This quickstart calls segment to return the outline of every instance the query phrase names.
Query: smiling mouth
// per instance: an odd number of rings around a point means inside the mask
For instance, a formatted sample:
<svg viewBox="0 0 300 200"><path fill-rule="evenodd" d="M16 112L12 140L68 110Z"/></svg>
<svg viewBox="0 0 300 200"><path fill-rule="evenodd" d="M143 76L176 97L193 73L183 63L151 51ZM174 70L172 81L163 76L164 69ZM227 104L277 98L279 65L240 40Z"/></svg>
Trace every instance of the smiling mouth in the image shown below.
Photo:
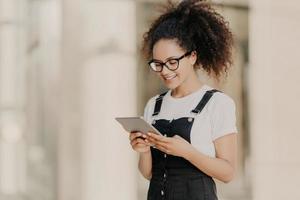
<svg viewBox="0 0 300 200"><path fill-rule="evenodd" d="M178 76L175 74L174 75L168 76L163 76L164 80L171 80L175 78L176 77Z"/></svg>

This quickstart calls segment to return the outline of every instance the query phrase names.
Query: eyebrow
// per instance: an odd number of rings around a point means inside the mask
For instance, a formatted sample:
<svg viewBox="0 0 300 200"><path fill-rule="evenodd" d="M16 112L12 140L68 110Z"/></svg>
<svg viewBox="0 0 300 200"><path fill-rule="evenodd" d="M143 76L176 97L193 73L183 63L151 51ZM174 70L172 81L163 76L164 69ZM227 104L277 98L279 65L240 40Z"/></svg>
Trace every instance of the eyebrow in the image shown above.
<svg viewBox="0 0 300 200"><path fill-rule="evenodd" d="M166 62L172 59L176 59L180 57L181 56L173 56L166 58L165 62ZM152 59L152 61L164 62L164 61L157 59Z"/></svg>

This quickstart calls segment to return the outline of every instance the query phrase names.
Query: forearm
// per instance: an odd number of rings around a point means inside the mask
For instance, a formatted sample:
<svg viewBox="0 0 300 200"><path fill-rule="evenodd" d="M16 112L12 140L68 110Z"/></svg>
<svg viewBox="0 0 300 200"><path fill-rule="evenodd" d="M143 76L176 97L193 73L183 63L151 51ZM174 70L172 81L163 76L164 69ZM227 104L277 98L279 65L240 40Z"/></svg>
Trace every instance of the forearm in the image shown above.
<svg viewBox="0 0 300 200"><path fill-rule="evenodd" d="M138 163L139 170L144 177L149 180L151 179L152 173L152 158L151 151L150 151L146 153L140 153L139 160L139 165Z"/></svg>
<svg viewBox="0 0 300 200"><path fill-rule="evenodd" d="M186 154L184 158L190 162L199 169L208 175L217 179L225 183L227 183L233 179L235 171L235 166L234 166L227 161L223 159L211 157L205 155L194 148L193 148L188 152Z"/></svg>

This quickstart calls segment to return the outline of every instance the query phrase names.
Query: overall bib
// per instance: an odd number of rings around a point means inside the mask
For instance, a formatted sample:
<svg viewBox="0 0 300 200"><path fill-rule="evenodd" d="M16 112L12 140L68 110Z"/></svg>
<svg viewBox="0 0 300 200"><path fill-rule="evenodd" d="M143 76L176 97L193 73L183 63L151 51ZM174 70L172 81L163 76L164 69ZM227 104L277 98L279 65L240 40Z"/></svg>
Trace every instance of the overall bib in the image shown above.
<svg viewBox="0 0 300 200"><path fill-rule="evenodd" d="M152 175L147 196L147 200L218 200L215 182L212 178L181 157L169 155L155 148L151 147L152 161ZM180 118L171 120L161 119L152 121L152 125L165 136L172 137L175 135L179 135L191 144L190 135L194 120L194 117L182 117ZM191 111L192 113L199 114L214 93L220 91L213 89L206 92L195 109ZM166 92L159 96L156 100L153 116L158 115L160 111L163 98Z"/></svg>

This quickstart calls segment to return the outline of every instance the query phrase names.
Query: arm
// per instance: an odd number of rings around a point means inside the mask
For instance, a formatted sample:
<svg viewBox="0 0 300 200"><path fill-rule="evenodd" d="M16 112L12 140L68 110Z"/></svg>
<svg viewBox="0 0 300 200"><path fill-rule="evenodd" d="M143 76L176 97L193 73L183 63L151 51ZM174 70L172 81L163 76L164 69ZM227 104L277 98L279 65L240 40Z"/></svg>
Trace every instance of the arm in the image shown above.
<svg viewBox="0 0 300 200"><path fill-rule="evenodd" d="M237 140L236 134L228 134L217 139L214 142L216 153L216 158L207 156L200 152L194 147L184 139L177 135L173 137L167 137L161 136L154 134L148 133L150 141L155 144L158 149L164 152L175 156L179 156L184 158L190 162L199 169L205 173L225 183L227 183L233 179L236 168Z"/></svg>
<svg viewBox="0 0 300 200"><path fill-rule="evenodd" d="M139 170L144 177L149 180L151 178L152 174L152 159L150 147L150 143L147 140L139 138L142 137L146 138L145 137L145 135L140 132L131 132L129 137L131 146L132 146L133 150L134 150L139 153L139 162L138 166Z"/></svg>
<svg viewBox="0 0 300 200"><path fill-rule="evenodd" d="M147 151L149 152L141 153L140 152L139 159L139 165L138 163L139 170L144 177L149 180L151 179L152 173L152 160L151 151Z"/></svg>
<svg viewBox="0 0 300 200"><path fill-rule="evenodd" d="M155 145L160 150L171 155L183 157L199 169L205 173L223 182L227 183L233 179L236 170L237 148L237 136L236 132L237 130L235 125L236 121L235 110L235 105L233 100L227 96L222 95L214 99L219 101L215 103L211 115L212 137L216 153L216 157L210 157L200 152L184 139L177 135L173 137L166 137L150 133L148 133L149 141Z"/></svg>
<svg viewBox="0 0 300 200"><path fill-rule="evenodd" d="M215 148L216 152L216 158L211 157L207 156L193 148L185 154L185 158L199 169L205 173L225 183L230 182L233 178L236 170L237 148L237 138L236 134L230 134L219 138L214 141Z"/></svg>

